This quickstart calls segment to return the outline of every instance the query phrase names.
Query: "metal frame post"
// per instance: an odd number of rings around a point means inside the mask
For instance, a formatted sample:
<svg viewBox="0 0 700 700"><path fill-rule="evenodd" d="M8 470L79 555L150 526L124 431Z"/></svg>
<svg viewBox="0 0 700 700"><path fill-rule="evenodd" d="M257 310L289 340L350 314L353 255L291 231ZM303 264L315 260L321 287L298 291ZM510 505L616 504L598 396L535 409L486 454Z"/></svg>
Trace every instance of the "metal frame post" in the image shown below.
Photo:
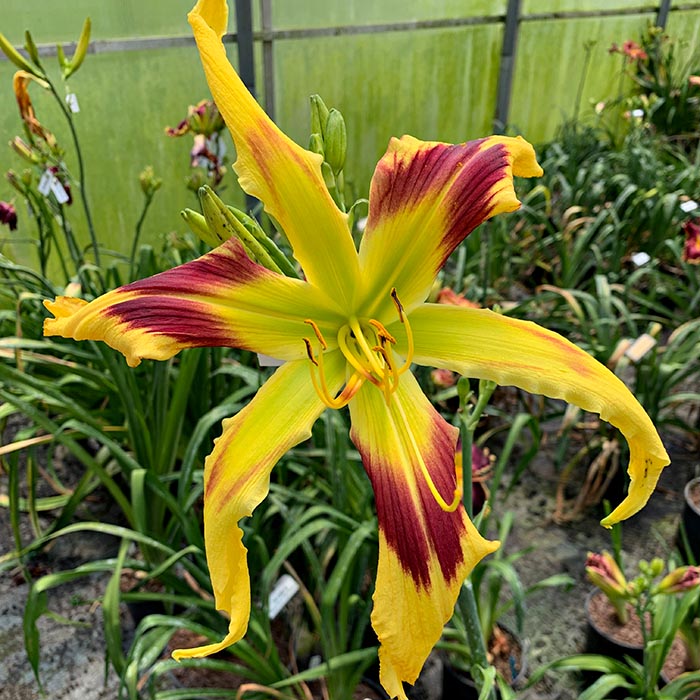
<svg viewBox="0 0 700 700"><path fill-rule="evenodd" d="M498 134L503 131L508 122L517 43L517 38L520 21L521 0L508 0L505 19L504 34L498 80L496 110L494 120L494 129Z"/></svg>
<svg viewBox="0 0 700 700"><path fill-rule="evenodd" d="M667 22L672 0L661 0L658 11L655 24L659 27L664 28L666 27Z"/></svg>

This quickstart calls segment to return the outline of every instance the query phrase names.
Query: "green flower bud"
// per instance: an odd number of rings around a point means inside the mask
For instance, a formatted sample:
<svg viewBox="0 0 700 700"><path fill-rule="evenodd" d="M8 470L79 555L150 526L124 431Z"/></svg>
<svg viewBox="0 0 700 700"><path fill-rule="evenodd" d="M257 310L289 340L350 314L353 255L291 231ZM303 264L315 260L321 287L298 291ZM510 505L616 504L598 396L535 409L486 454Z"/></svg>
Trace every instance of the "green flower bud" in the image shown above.
<svg viewBox="0 0 700 700"><path fill-rule="evenodd" d="M67 79L80 68L88 51L91 31L91 21L89 17L85 19L76 48L72 58L65 63L61 63L63 78Z"/></svg>
<svg viewBox="0 0 700 700"><path fill-rule="evenodd" d="M181 215L194 235L213 248L221 244L223 241L209 229L206 219L203 215L190 209L186 209L180 212Z"/></svg>
<svg viewBox="0 0 700 700"><path fill-rule="evenodd" d="M152 166L148 166L139 174L139 180L142 191L146 197L152 198L155 193L162 185L162 179L156 177Z"/></svg>
<svg viewBox="0 0 700 700"><path fill-rule="evenodd" d="M347 138L345 121L341 113L335 109L331 109L328 116L324 141L325 160L329 164L336 175L343 169L345 163L347 148Z"/></svg>
<svg viewBox="0 0 700 700"><path fill-rule="evenodd" d="M319 133L312 133L309 142L309 150L322 156L324 156L324 143L322 138Z"/></svg>
<svg viewBox="0 0 700 700"><path fill-rule="evenodd" d="M30 33L27 29L25 32L25 47L30 57L35 64L40 65L38 49Z"/></svg>
<svg viewBox="0 0 700 700"><path fill-rule="evenodd" d="M320 134L321 138L325 140L326 130L326 126L329 115L329 110L319 95L314 94L310 97L311 107L311 132L313 133Z"/></svg>
<svg viewBox="0 0 700 700"><path fill-rule="evenodd" d="M44 74L36 67L26 59L14 47L4 35L0 32L0 50L5 54L7 58L19 68L37 77L44 77Z"/></svg>
<svg viewBox="0 0 700 700"><path fill-rule="evenodd" d="M663 572L665 567L665 563L663 559L656 557L651 561L650 566L650 572L652 577L657 577Z"/></svg>

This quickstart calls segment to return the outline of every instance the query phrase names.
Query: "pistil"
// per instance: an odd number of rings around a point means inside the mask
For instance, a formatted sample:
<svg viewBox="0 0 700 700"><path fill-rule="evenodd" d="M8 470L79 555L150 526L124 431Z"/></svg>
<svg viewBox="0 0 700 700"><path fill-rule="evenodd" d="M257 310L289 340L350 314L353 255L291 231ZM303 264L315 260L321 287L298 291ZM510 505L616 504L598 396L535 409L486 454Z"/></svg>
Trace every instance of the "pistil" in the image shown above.
<svg viewBox="0 0 700 700"><path fill-rule="evenodd" d="M401 322L405 326L408 343L408 350L406 361L398 368L391 348L397 341L378 319L363 320L353 317L339 329L337 339L339 348L353 372L340 394L333 396L329 391L323 367L323 354L328 348L328 344L316 323L309 318L304 321L312 327L320 348L318 356L314 351L310 338L303 338L311 365L311 376L314 387L322 401L330 408L341 408L349 402L365 381L369 381L381 391L388 406L394 392L398 389L400 376L410 368L413 354L413 339L409 323L395 289L391 289L391 295Z"/></svg>

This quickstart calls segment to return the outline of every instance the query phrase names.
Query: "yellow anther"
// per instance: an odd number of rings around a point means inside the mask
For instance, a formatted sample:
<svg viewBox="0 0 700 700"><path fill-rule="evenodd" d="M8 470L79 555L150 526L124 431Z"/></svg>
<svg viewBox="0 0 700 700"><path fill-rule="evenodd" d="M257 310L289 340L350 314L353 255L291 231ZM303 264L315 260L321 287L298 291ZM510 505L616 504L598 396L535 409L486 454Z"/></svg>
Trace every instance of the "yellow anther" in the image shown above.
<svg viewBox="0 0 700 700"><path fill-rule="evenodd" d="M305 319L304 323L309 324L312 328L323 350L327 350L328 346L317 324L313 320L309 319Z"/></svg>

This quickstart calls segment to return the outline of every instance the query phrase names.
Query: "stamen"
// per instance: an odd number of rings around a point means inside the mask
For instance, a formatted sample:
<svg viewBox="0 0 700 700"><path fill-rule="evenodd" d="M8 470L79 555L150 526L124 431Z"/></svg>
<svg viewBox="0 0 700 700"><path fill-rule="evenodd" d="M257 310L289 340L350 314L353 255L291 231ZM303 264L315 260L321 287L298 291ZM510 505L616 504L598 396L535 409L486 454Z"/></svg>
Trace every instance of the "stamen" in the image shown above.
<svg viewBox="0 0 700 700"><path fill-rule="evenodd" d="M313 320L309 319L305 319L304 323L309 324L312 328L323 350L327 350L328 346L317 324Z"/></svg>
<svg viewBox="0 0 700 700"><path fill-rule="evenodd" d="M379 339L382 344L387 341L392 344L397 344L395 339L380 322L374 319L370 319L369 324L373 326L377 330L377 334Z"/></svg>
<svg viewBox="0 0 700 700"><path fill-rule="evenodd" d="M302 338L306 346L306 349L309 360L314 364L312 365L318 366L318 363L314 355L310 340L307 338Z"/></svg>
<svg viewBox="0 0 700 700"><path fill-rule="evenodd" d="M397 310L399 316L399 320L403 323L404 321L404 312L403 307L398 297L397 292L395 287L392 287L390 294Z"/></svg>
<svg viewBox="0 0 700 700"><path fill-rule="evenodd" d="M403 307L397 295L396 288L392 288L390 294L395 305L399 318L400 322L404 325L407 338L407 350L406 359L402 367L398 369L398 375L402 374L410 368L414 354L414 346L413 335L407 315L405 315Z"/></svg>

